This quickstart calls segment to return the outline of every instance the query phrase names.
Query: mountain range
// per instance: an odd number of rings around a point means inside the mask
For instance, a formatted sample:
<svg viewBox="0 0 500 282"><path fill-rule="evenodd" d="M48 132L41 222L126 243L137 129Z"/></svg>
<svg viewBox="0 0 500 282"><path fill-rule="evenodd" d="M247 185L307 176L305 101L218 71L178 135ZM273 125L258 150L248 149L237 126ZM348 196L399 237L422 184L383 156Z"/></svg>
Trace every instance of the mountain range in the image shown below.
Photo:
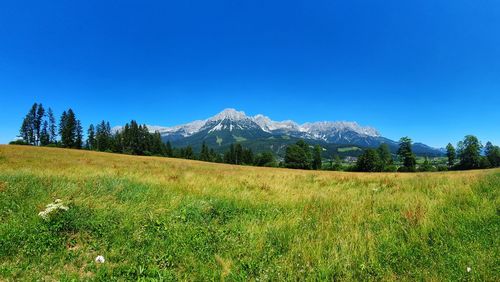
<svg viewBox="0 0 500 282"><path fill-rule="evenodd" d="M302 138L312 145L318 144L323 147L325 156L331 156L335 154L343 156L355 156L360 154L363 148L374 148L383 143L388 144L392 152L396 153L398 146L398 142L384 137L374 128L360 125L355 122L338 121L334 122L325 121L321 122L306 123L301 125L291 120L281 121L273 121L268 117L260 114L255 116L247 116L244 112L233 109L227 109L214 116L205 120L198 120L182 125L172 127L152 126L147 125L150 132L159 132L164 142L170 141L174 147L192 146L195 150L199 149L204 141L210 147L221 152L225 150L233 143L239 143L254 150L254 152L271 151L279 156L283 156L286 146ZM439 156L443 154L442 149L436 149L421 143L414 143L413 148L416 155ZM119 126L114 130L120 130Z"/></svg>

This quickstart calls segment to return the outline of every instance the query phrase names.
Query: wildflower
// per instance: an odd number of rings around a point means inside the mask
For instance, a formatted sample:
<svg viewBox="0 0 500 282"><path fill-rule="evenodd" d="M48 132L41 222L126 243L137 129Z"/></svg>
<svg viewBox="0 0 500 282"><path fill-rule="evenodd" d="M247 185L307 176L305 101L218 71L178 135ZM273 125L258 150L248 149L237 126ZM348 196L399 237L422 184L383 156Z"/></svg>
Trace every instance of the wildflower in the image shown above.
<svg viewBox="0 0 500 282"><path fill-rule="evenodd" d="M104 257L100 255L101 256L97 256L95 259L95 262L98 263L102 264L103 263L105 262L105 258Z"/></svg>
<svg viewBox="0 0 500 282"><path fill-rule="evenodd" d="M47 205L45 210L40 212L38 215L43 219L47 221L51 218L50 217L51 214L60 210L62 211L66 211L70 208L68 207L63 205L63 204L62 200L58 199L57 198L54 202Z"/></svg>
<svg viewBox="0 0 500 282"><path fill-rule="evenodd" d="M471 267L467 267L467 271L469 274L472 270L472 268Z"/></svg>

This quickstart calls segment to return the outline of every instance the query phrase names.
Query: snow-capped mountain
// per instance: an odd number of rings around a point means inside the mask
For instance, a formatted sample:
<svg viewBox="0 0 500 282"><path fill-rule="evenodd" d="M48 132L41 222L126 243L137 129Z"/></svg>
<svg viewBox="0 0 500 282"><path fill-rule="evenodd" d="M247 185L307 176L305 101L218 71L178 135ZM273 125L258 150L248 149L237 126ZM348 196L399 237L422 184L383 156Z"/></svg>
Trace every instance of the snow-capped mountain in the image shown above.
<svg viewBox="0 0 500 282"><path fill-rule="evenodd" d="M306 137L328 141L333 135L341 135L345 132L353 132L357 134L375 137L381 137L376 129L369 127L365 127L361 126L355 122L324 122L306 123L302 125L290 120L282 121L273 121L268 117L261 114L252 117L245 114L244 112L233 109L227 109L214 116L206 120L201 120L186 124L173 127L168 127L148 126L152 132L158 131L163 135L177 134L186 137L208 129L210 133L223 130L244 129L259 129L270 134L277 133L283 134L288 133L293 135Z"/></svg>
<svg viewBox="0 0 500 282"><path fill-rule="evenodd" d="M261 114L254 116L247 116L244 112L233 109L227 109L210 118L172 127L148 126L150 132L160 132L164 141L170 141L175 146L187 146L200 147L203 142L213 147L224 148L235 142L246 142L248 146L255 147L257 151L261 150L270 149L276 152L285 147L285 145L300 139L306 139L311 143L320 144L325 147L332 146L345 146L376 147L383 143L387 143L393 151L397 149L398 142L385 138L374 128L366 126L362 126L355 122L342 121L332 122L328 121L299 124L291 120L275 121ZM439 154L440 151L420 143L415 143L415 151L422 153L429 152L433 155Z"/></svg>

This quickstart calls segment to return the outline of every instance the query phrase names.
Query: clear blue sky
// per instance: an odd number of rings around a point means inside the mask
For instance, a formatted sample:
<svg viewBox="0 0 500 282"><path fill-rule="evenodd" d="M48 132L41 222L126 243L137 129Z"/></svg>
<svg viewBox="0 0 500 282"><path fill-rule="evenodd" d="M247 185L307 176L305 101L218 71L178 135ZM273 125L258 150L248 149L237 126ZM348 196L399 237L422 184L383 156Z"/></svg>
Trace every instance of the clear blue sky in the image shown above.
<svg viewBox="0 0 500 282"><path fill-rule="evenodd" d="M0 1L0 143L6 143L15 137L24 115L34 101L52 107L58 115L66 108L72 107L85 126L105 119L116 125L135 119L142 123L168 126L208 117L227 107L233 107L251 114L263 113L276 120L291 119L301 122L323 120L350 120L376 127L385 136L395 139L405 135L433 146L443 147L451 140L454 144L466 134L475 134L484 142L488 140L500 144L500 2L496 0L350 1L260 1L13 1Z"/></svg>

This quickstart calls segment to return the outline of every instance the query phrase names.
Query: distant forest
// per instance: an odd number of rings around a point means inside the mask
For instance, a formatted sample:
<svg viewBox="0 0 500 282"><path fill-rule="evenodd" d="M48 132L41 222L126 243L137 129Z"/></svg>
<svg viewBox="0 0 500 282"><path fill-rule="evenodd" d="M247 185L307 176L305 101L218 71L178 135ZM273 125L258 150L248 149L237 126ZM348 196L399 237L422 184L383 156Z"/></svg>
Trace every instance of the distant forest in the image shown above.
<svg viewBox="0 0 500 282"><path fill-rule="evenodd" d="M243 147L240 143L232 144L226 152L218 153L204 143L199 152L195 152L191 146L180 148L173 148L170 142L163 143L159 132L150 133L146 125L141 125L133 120L126 124L120 131L112 132L109 122L103 121L95 125L91 124L87 130L85 135L79 119L71 108L63 112L56 123L56 119L51 108L45 109L42 104L34 103L23 120L21 125L19 139L9 144L40 146L80 149L134 155L170 157L238 165L245 165L288 168L297 169L358 171L363 172L397 172L437 171L479 169L500 167L500 147L487 142L485 146L474 135L468 135L456 145L456 149L450 142L446 148L446 164L434 164L426 157L422 163L417 164L417 159L412 149L412 140L408 137L402 137L399 142L399 149L396 156L392 155L387 144L382 144L379 148L365 149L353 164L347 164L337 156L333 156L328 162L322 159L322 149L320 145L312 146L301 139L295 144L287 146L284 159L279 162L271 151L255 154L251 149Z"/></svg>

